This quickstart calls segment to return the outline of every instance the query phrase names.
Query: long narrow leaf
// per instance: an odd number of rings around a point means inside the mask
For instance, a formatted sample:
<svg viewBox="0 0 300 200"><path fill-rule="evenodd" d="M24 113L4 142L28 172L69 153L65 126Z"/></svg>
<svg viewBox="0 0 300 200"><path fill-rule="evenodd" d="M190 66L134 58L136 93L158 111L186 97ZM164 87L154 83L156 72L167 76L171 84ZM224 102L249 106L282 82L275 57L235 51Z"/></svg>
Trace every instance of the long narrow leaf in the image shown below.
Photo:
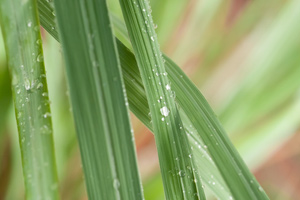
<svg viewBox="0 0 300 200"><path fill-rule="evenodd" d="M7 70L6 62L0 62L0 92L1 90L0 99L0 106L1 104L0 111L0 139L4 128L4 125L6 121L6 116L8 112L9 105L11 104L12 97L11 86L10 82L11 82L9 75L8 68ZM0 36L1 38L1 34Z"/></svg>
<svg viewBox="0 0 300 200"><path fill-rule="evenodd" d="M67 76L70 89L70 95L80 148L89 199L126 199L130 200L143 198L139 175L137 167L133 137L130 125L124 86L122 79L121 71L116 51L114 39L110 25L106 2L93 0L89 1L73 0L68 0L64 1L54 0L56 10L60 36L65 57Z"/></svg>
<svg viewBox="0 0 300 200"><path fill-rule="evenodd" d="M190 144L184 130L180 116L175 103L175 94L172 92L165 68L164 64L164 60L160 51L151 15L151 9L148 1L136 0L138 1L130 1L120 0L121 7L138 65L144 85L147 98L150 110L153 129L158 152L160 167L165 193L167 199L205 199L205 197L200 178L193 161Z"/></svg>
<svg viewBox="0 0 300 200"><path fill-rule="evenodd" d="M185 109L183 103L189 105L191 102L196 110L191 111L194 113L198 113L199 119L193 121L193 123L197 123L199 128L204 121L199 122L200 119L205 119L214 122L214 125L218 125L218 131L214 131L217 129L213 126L205 128L207 132L202 132L209 136L212 134L219 134L223 137L217 138L219 142L213 143L218 145L224 142L230 147L229 149L235 148L228 139L222 141L222 138L227 138L226 132L222 129L220 124L207 102L196 87L184 74L181 69L165 56L166 61L166 70L170 79L171 85L176 94L176 100L183 109L185 113L189 113ZM123 71L125 83L128 93L128 98L131 110L147 127L152 127L148 114L149 110L147 101L137 66L134 57L121 42L117 42ZM240 175L241 179L247 182L243 181L242 184L227 185L231 190L235 190L237 194L239 190L244 191L246 187L250 194L253 188L259 196L261 194L263 198L267 198L262 189L255 179L249 172L248 168L244 164L240 156L236 154L233 158L239 162L242 170L234 163L232 164L237 167L232 168L225 166L222 172L230 171L236 174ZM210 188L216 193L221 191L220 198L226 196L222 191L226 192L226 187L222 190L216 190L214 185L209 184L210 179L203 177L203 179ZM199 136L194 135L191 139L194 143L201 144L202 142ZM203 155L203 149L195 148L194 151L199 153L199 155ZM55 36L55 31L51 29L47 30ZM223 159L221 160L214 160L215 162L219 162L219 167ZM223 151L217 151L214 153L224 154ZM221 147L227 151L228 152L226 145ZM211 147L207 150L214 151ZM208 173L208 171L202 171L202 173ZM224 176L230 178L230 174ZM234 197L227 196L229 199ZM252 187L248 187L250 183ZM208 142L209 146L212 143ZM42 18L44 16L40 13ZM48 24L53 22L47 22ZM228 157L231 154L227 154ZM241 173L247 173L244 175Z"/></svg>
<svg viewBox="0 0 300 200"><path fill-rule="evenodd" d="M118 42L118 48L124 76L125 84L127 89L128 99L131 111L153 132L153 128L149 114L148 116L149 110L148 104L145 92L143 88L142 82L134 55L125 46ZM231 197L230 192L227 187L208 153L207 153L205 148L198 148L205 146L201 140L197 137L189 137L190 143L193 149L193 153L197 164L198 164L197 169L198 169L203 181L218 197L222 199ZM177 67L176 65L172 66L167 60L166 65L166 69L169 74L171 85L173 85L173 89L176 93L176 86L174 89L174 84L181 81L181 75L175 78L172 73L169 73L173 67ZM185 130L190 132L191 121L182 115L181 115L183 122ZM180 97L177 94L176 99ZM214 181L212 181L212 176L214 177ZM215 182L215 185L210 183Z"/></svg>
<svg viewBox="0 0 300 200"><path fill-rule="evenodd" d="M25 1L17 0L0 0L0 19L10 71L12 78L12 88L19 135L26 192L26 199L58 199L57 178L52 132L52 126L46 79L44 66L40 32L36 1L32 0Z"/></svg>

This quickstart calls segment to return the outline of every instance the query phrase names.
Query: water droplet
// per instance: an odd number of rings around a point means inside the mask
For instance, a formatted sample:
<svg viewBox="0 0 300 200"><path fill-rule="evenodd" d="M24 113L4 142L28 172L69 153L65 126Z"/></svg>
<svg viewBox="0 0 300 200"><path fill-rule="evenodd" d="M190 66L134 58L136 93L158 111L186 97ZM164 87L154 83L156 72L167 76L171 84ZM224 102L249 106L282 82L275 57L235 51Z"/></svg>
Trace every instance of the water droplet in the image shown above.
<svg viewBox="0 0 300 200"><path fill-rule="evenodd" d="M161 114L166 117L167 116L168 116L170 111L168 109L165 105L164 107L160 109Z"/></svg>
<svg viewBox="0 0 300 200"><path fill-rule="evenodd" d="M39 54L37 57L37 62L43 62L44 59L42 54Z"/></svg>
<svg viewBox="0 0 300 200"><path fill-rule="evenodd" d="M192 156L193 155L189 154L189 158L192 158Z"/></svg>
<svg viewBox="0 0 300 200"><path fill-rule="evenodd" d="M32 25L32 22L28 22L27 25L29 27L33 26Z"/></svg>
<svg viewBox="0 0 300 200"><path fill-rule="evenodd" d="M20 94L21 92L21 90L19 88L17 91L17 94Z"/></svg>
<svg viewBox="0 0 300 200"><path fill-rule="evenodd" d="M180 177L184 177L185 176L185 172L182 170L180 170L178 174Z"/></svg>
<svg viewBox="0 0 300 200"><path fill-rule="evenodd" d="M29 80L26 78L25 78L24 82L24 86L26 90L29 90L30 89L30 85L31 85Z"/></svg>
<svg viewBox="0 0 300 200"><path fill-rule="evenodd" d="M164 121L165 120L164 117L160 120Z"/></svg>
<svg viewBox="0 0 300 200"><path fill-rule="evenodd" d="M49 93L45 92L41 94L43 95L41 96L45 96L44 97L49 95L47 94Z"/></svg>
<svg viewBox="0 0 300 200"><path fill-rule="evenodd" d="M155 37L151 36L151 39L154 43L154 38Z"/></svg>
<svg viewBox="0 0 300 200"><path fill-rule="evenodd" d="M39 40L36 40L36 44L39 45L43 44L42 43L41 39L37 39Z"/></svg>
<svg viewBox="0 0 300 200"><path fill-rule="evenodd" d="M154 24L154 29L157 29L158 25L156 24Z"/></svg>
<svg viewBox="0 0 300 200"><path fill-rule="evenodd" d="M262 193L264 191L262 187L260 185L258 188Z"/></svg>
<svg viewBox="0 0 300 200"><path fill-rule="evenodd" d="M40 83L38 84L37 85L37 89L39 89L43 87L43 85L44 84Z"/></svg>
<svg viewBox="0 0 300 200"><path fill-rule="evenodd" d="M23 69L24 67L24 65L19 66Z"/></svg>
<svg viewBox="0 0 300 200"><path fill-rule="evenodd" d="M169 84L167 84L166 87L167 90L170 90L171 88Z"/></svg>
<svg viewBox="0 0 300 200"><path fill-rule="evenodd" d="M44 118L51 117L51 113L47 112L43 115Z"/></svg>

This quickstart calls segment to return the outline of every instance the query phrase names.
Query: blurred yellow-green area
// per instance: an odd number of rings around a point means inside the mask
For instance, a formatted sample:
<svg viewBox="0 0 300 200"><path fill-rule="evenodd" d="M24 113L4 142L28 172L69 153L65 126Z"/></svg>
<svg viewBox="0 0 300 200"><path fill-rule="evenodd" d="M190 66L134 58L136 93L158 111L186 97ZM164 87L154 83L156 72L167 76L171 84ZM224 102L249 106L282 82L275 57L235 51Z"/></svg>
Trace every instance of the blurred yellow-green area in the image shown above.
<svg viewBox="0 0 300 200"><path fill-rule="evenodd" d="M300 68L300 0L231 0L227 1L215 0L151 0L152 11L161 49L181 67L198 87L207 99L222 123L229 136L247 164L271 199L278 200L300 200ZM68 98L68 91L65 79L64 64L59 44L43 30L43 44L51 105L57 164L59 176L61 199L68 200L80 200L87 199L78 146ZM2 37L0 35L0 199L15 200L24 199L24 186L18 136L10 88L10 83ZM139 166L144 186L145 198L150 200L163 199L163 189L159 174L159 167L154 138L148 129L132 115L132 122L135 132ZM109 0L110 9L116 16L123 17L117 0Z"/></svg>

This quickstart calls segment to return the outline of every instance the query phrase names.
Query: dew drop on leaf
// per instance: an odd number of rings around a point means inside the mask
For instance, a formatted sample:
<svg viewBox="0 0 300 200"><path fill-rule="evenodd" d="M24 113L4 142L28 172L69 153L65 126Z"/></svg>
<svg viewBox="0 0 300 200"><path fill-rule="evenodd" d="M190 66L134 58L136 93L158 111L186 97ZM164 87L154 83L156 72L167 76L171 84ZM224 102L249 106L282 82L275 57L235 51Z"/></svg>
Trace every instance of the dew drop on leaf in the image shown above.
<svg viewBox="0 0 300 200"><path fill-rule="evenodd" d="M30 89L30 85L31 85L29 80L26 78L25 78L24 82L24 86L26 90L29 90Z"/></svg>
<svg viewBox="0 0 300 200"><path fill-rule="evenodd" d="M43 44L42 43L41 39L37 39L39 40L36 40L36 44L39 45Z"/></svg>
<svg viewBox="0 0 300 200"><path fill-rule="evenodd" d="M41 54L40 53L37 57L37 62L43 62L44 58L43 60L43 55Z"/></svg>
<svg viewBox="0 0 300 200"><path fill-rule="evenodd" d="M170 90L171 88L169 84L167 84L166 87L167 90Z"/></svg>
<svg viewBox="0 0 300 200"><path fill-rule="evenodd" d="M182 170L180 170L178 174L180 177L184 177L185 176L185 172Z"/></svg>
<svg viewBox="0 0 300 200"><path fill-rule="evenodd" d="M39 89L43 87L43 85L44 84L40 83L37 85L37 89Z"/></svg>
<svg viewBox="0 0 300 200"><path fill-rule="evenodd" d="M169 110L166 106L165 106L161 108L160 111L162 115L166 117L167 116L168 116L170 111Z"/></svg>
<svg viewBox="0 0 300 200"><path fill-rule="evenodd" d="M51 113L47 112L43 115L44 118L51 117Z"/></svg>

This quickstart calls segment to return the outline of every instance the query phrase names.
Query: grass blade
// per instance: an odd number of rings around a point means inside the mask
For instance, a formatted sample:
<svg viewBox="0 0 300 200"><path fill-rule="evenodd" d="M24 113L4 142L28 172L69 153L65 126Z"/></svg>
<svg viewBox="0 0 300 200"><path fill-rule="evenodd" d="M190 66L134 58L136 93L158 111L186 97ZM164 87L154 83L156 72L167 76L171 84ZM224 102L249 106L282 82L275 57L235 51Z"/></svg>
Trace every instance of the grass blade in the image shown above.
<svg viewBox="0 0 300 200"><path fill-rule="evenodd" d="M193 83L184 74L180 68L168 58L164 56L166 60L166 70L170 79L171 85L176 94L176 100L183 109L185 113L189 113L189 111L197 114L192 116L188 115L193 123L196 123L197 127L200 127L200 131L204 129L208 139L211 134L217 135L220 134L220 137L216 137L215 145L219 146L224 143L227 145L222 146L227 152L226 156L230 160L234 158L238 162L229 163L229 165L222 170L224 174L221 175L230 180L231 178L231 174L225 174L226 170L236 175L239 175L238 179L241 184L240 185L233 183L233 185L226 183L232 193L237 193L233 196L238 199L241 195L245 198L244 194L245 189L250 196L254 194L255 198L268 199L258 183L245 165L240 156L235 153L234 157L231 157L231 154L227 151L234 149L225 132L205 99ZM148 115L149 109L144 89L134 56L132 54L122 43L118 42L118 47L125 83L127 89L129 102L131 111L151 130L150 118ZM215 186L209 184L209 177L206 179L202 178L206 183L220 198L224 197L229 193L219 193L220 191L215 190ZM207 149L215 154L224 155L223 151L213 151L212 143L209 141L204 144L211 147ZM189 139L195 143L202 144L201 137L193 135L196 137ZM199 155L203 154L199 148L194 148L194 151ZM186 107L182 104L190 105L191 104L195 110ZM210 128L203 121L199 121L199 118L210 123ZM215 161L221 166L224 159ZM236 166L232 168L228 167L233 165ZM219 179L221 184L223 181ZM49 31L53 33L52 30L47 30ZM200 156L197 156L200 161ZM201 126L204 124L203 129ZM207 167L206 170L211 168ZM204 171L207 173L210 171Z"/></svg>
<svg viewBox="0 0 300 200"><path fill-rule="evenodd" d="M1 104L0 111L0 139L1 137L3 132L6 116L8 112L8 109L11 103L12 97L11 90L11 86L10 82L11 82L8 70L5 61L4 63L0 62L0 92L1 90L0 99L0 106ZM0 36L1 38L1 34Z"/></svg>
<svg viewBox="0 0 300 200"><path fill-rule="evenodd" d="M143 199L143 196L137 167L133 137L130 125L124 86L114 40L110 26L110 22L105 1L85 1L75 0L59 1L54 1L56 10L61 40L66 62L66 68L75 123L77 132L89 199ZM77 23L69 23L74 20Z"/></svg>
<svg viewBox="0 0 300 200"><path fill-rule="evenodd" d="M6 194L11 175L10 167L11 163L10 161L11 157L11 151L10 147L11 145L9 135L7 132L6 122L8 121L7 118L12 99L11 89L10 78L6 61L4 58L4 62L0 62L0 92L1 90L0 97L0 152L0 199L4 199ZM5 52L3 47L3 51L2 50L2 36L0 31L0 50L3 52ZM0 53L0 61L2 56Z"/></svg>
<svg viewBox="0 0 300 200"><path fill-rule="evenodd" d="M18 128L20 145L22 157L23 171L27 199L58 199L57 178L52 132L52 126L46 79L44 66L40 32L36 1L32 0L25 1L17 0L0 0L0 6L1 24L10 71L12 78L12 89Z"/></svg>
<svg viewBox="0 0 300 200"><path fill-rule="evenodd" d="M131 53L132 52L118 41L118 47L124 79L127 91L128 99L131 111L153 132L153 128L149 114L148 116L149 110L148 104L145 92L134 55ZM196 163L198 164L199 173L202 174L201 177L205 185L211 189L218 197L222 199L230 197L230 192L219 173L217 168L204 148L199 149L199 145L205 146L201 140L197 137L189 137L190 143L194 150L193 151L194 156L197 157ZM169 65L172 63L166 62L166 69L169 74L170 80L172 85L177 84L176 81L180 81L181 75L176 78L173 73L169 73L173 68L175 66ZM187 129L191 124L191 122L181 115L185 129L188 131ZM213 183L211 176L215 177L214 178L215 185L209 183ZM177 87L174 88L175 93L177 88ZM176 96L177 99L180 96Z"/></svg>
<svg viewBox="0 0 300 200"><path fill-rule="evenodd" d="M205 99L196 87L192 84L188 77L184 74L180 68L174 68L169 73L170 77L176 77L173 81L173 88L177 88L177 98L179 104L183 109L198 132L203 134L195 136L195 140L202 139L215 163L223 177L234 198L237 199L268 199L262 188L259 185L254 176L252 175L226 134L225 130L222 127L216 116ZM175 64L170 59L166 58L169 65L174 66ZM181 95L180 94L188 93L191 96ZM177 77L181 77L181 81L178 81ZM170 76L173 72L173 76Z"/></svg>
<svg viewBox="0 0 300 200"><path fill-rule="evenodd" d="M126 24L136 57L138 65L144 85L149 105L155 138L158 151L159 160L165 194L167 199L205 199L204 193L198 172L195 168L190 146L187 136L185 133L180 116L175 103L175 95L171 90L170 85L164 65L164 61L160 51L150 12L151 8L148 2L139 0L135 1L121 1L120 2Z"/></svg>

